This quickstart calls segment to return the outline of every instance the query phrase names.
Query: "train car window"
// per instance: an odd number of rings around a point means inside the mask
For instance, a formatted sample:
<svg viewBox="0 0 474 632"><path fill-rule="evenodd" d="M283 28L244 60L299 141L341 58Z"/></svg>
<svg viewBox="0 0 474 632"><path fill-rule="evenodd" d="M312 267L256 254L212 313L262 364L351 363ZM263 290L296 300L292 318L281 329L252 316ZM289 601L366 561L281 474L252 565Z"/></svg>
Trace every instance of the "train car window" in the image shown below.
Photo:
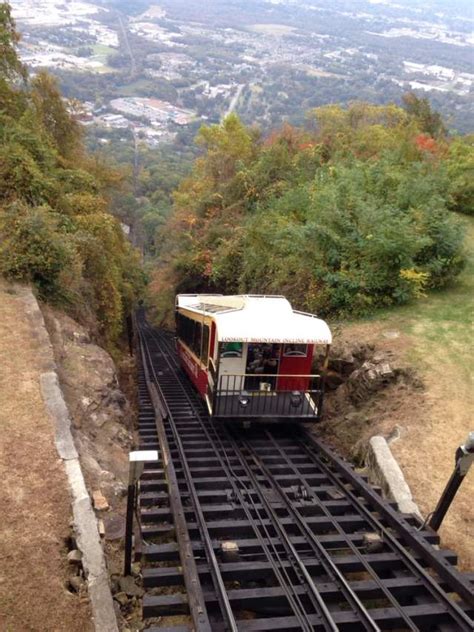
<svg viewBox="0 0 474 632"><path fill-rule="evenodd" d="M283 357L307 357L307 344L285 344L283 350Z"/></svg>
<svg viewBox="0 0 474 632"><path fill-rule="evenodd" d="M209 351L209 342L210 332L209 327L178 313L176 317L176 327L178 338L184 342L198 357L202 357L202 362L207 363Z"/></svg>
<svg viewBox="0 0 474 632"><path fill-rule="evenodd" d="M209 347L209 327L206 325L203 326L202 339L202 344L201 361L205 364L207 364L208 359Z"/></svg>
<svg viewBox="0 0 474 632"><path fill-rule="evenodd" d="M185 316L181 314L178 314L177 321L177 326L178 336L186 345L192 349L193 344L194 332L194 321Z"/></svg>
<svg viewBox="0 0 474 632"><path fill-rule="evenodd" d="M185 316L181 315L180 320L180 337L187 345L188 343L187 331L188 329L187 324L188 320Z"/></svg>
<svg viewBox="0 0 474 632"><path fill-rule="evenodd" d="M221 343L220 354L221 358L231 357L236 358L241 358L242 356L243 343L239 342L227 342Z"/></svg>
<svg viewBox="0 0 474 632"><path fill-rule="evenodd" d="M194 334L194 322L192 319L186 318L186 336L188 345L192 350L193 348Z"/></svg>
<svg viewBox="0 0 474 632"><path fill-rule="evenodd" d="M200 322L192 321L194 327L193 336L192 349L197 356L200 356L201 351L202 331L202 326Z"/></svg>

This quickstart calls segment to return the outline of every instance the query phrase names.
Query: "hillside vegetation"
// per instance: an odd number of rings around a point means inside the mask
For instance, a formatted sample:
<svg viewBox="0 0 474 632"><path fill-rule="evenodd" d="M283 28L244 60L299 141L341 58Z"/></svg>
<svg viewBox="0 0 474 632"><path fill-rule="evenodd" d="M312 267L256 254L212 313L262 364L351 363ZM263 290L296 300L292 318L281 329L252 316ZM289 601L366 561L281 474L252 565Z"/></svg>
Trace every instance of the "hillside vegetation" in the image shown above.
<svg viewBox="0 0 474 632"><path fill-rule="evenodd" d="M82 320L93 321L104 340L116 341L124 318L144 282L137 256L124 237L119 222L108 212L113 201L115 216L130 219L155 262L150 294L163 319L171 311L176 291L283 293L299 308L339 317L364 314L378 308L407 303L432 289L448 286L464 267L463 228L454 212L473 213L474 154L472 137L449 137L438 113L432 111L427 100L408 93L402 106L353 103L346 108L334 104L309 111L305 127L284 126L265 137L255 128L245 126L234 113L218 125L202 126L195 141L201 153L190 174L177 184L186 167L161 154L146 156L146 168L136 167L124 189L121 177L96 156L87 155L75 114L78 104L63 99L52 77L40 71L30 82L15 50L18 38L7 3L0 3L0 31L0 272L7 277L34 282L42 298L62 305ZM173 208L169 211L170 190L174 187Z"/></svg>
<svg viewBox="0 0 474 632"><path fill-rule="evenodd" d="M32 282L43 299L62 305L79 318L92 324L107 343L114 344L121 331L124 314L129 310L142 283L141 272L137 256L124 237L120 224L109 212L109 197L112 190L120 186L120 177L99 161L86 153L83 147L81 129L73 116L74 104L64 101L52 77L41 71L29 82L25 69L18 59L15 48L18 39L8 4L0 4L0 132L2 140L0 148L0 271L5 277Z"/></svg>
<svg viewBox="0 0 474 632"><path fill-rule="evenodd" d="M431 289L447 286L463 269L463 228L454 211L474 213L472 179L474 164L473 137L448 138L442 121L425 100L408 93L402 107L354 103L346 109L333 104L309 112L306 129L287 126L263 139L257 130L244 126L236 115L230 115L220 124L200 128L196 141L203 150L192 171L175 192L173 212L161 234L162 251L152 284L153 294L162 318L168 313L174 291L203 291L277 293L287 295L299 308L340 316L364 314L376 307L407 303Z"/></svg>

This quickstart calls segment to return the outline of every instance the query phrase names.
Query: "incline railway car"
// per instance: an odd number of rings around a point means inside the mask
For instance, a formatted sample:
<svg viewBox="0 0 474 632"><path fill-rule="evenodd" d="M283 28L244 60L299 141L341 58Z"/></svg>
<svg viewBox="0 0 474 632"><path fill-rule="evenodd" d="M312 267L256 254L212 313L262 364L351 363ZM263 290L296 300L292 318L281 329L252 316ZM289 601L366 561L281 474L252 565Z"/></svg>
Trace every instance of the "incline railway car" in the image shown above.
<svg viewBox="0 0 474 632"><path fill-rule="evenodd" d="M283 296L237 295L233 296L188 294L181 294L176 297L176 320L177 350L182 366L207 404L210 415L215 418L246 421L263 420L270 421L319 419L321 414L324 382L324 375L311 375L312 361L316 348L327 358L331 341L331 333L326 323L313 315L295 311Z"/></svg>

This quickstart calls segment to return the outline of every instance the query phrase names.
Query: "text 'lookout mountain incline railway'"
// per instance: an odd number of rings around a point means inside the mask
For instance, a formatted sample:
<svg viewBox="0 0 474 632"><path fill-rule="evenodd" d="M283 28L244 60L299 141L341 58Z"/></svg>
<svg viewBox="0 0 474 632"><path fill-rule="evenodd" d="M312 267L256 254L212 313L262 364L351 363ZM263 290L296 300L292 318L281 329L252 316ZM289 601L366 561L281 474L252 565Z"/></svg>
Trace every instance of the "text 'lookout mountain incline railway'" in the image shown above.
<svg viewBox="0 0 474 632"><path fill-rule="evenodd" d="M434 548L439 536L421 527L414 517L399 514L345 462L300 428L275 427L245 431L211 422L202 402L178 366L172 336L151 328L140 314L138 321L140 358L140 448L160 450L160 463L147 465L140 486L145 593L142 612L150 631L223 630L261 631L266 630L403 630L440 631L473 630L474 596L470 579L455 569L455 554Z"/></svg>

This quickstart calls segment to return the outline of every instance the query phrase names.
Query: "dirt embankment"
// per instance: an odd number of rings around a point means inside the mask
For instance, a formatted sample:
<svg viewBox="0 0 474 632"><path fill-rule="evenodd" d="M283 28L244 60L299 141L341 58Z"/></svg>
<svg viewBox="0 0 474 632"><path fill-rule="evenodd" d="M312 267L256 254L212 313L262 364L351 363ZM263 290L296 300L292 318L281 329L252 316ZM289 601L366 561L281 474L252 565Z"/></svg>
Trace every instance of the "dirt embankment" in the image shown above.
<svg viewBox="0 0 474 632"><path fill-rule="evenodd" d="M117 618L121 629L130 627L122 614L134 613L137 589L132 579L124 588L118 580L123 562L123 542L128 471L128 453L134 446L133 428L135 413L120 385L133 397L134 371L133 360L125 357L120 366L122 381L111 356L94 342L86 329L60 312L43 305L42 309L54 352L53 362L47 334L41 336L33 315L38 310L28 288L8 284L0 279L0 425L2 432L0 443L0 502L2 509L2 524L0 534L0 631L83 632L94 629L85 579L72 528L71 498L62 460L58 456L54 440L54 424L44 404L40 384L40 375L47 371L56 370L71 417L72 429L86 483L96 511L114 593Z"/></svg>
<svg viewBox="0 0 474 632"><path fill-rule="evenodd" d="M455 450L465 439L472 426L473 394L456 363L451 361L448 354L437 357L432 353L420 363L414 353L421 343L412 333L396 328L390 319L348 325L336 329L329 375L329 388L326 396L324 421L313 430L348 457L362 464L370 437L379 434L385 437L401 467L417 504L425 517L433 510L453 469ZM458 552L460 569L474 570L474 553L472 549L474 530L474 506L472 502L474 487L474 468L463 483L447 515L440 531L443 546Z"/></svg>

